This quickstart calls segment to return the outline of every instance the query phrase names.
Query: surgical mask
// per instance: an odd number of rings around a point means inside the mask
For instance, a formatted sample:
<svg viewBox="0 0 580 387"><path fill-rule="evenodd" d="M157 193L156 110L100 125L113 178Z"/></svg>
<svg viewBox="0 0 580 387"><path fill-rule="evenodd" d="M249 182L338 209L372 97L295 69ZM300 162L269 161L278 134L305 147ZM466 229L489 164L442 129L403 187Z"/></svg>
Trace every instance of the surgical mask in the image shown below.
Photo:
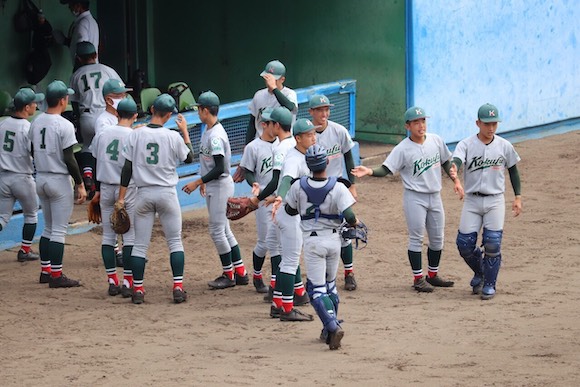
<svg viewBox="0 0 580 387"><path fill-rule="evenodd" d="M75 17L78 17L81 13L81 12L74 10L72 12Z"/></svg>
<svg viewBox="0 0 580 387"><path fill-rule="evenodd" d="M114 99L116 98L111 98L113 102L113 105L112 105L115 110L117 110L117 108L119 104L123 99L124 98Z"/></svg>

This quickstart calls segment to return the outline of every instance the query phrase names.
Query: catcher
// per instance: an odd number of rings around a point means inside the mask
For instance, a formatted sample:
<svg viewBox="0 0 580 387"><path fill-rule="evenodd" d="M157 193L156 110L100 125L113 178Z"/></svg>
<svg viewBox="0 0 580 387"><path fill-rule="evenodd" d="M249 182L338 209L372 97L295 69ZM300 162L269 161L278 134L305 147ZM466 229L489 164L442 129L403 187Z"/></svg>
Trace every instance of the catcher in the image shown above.
<svg viewBox="0 0 580 387"><path fill-rule="evenodd" d="M121 178L121 172L125 159L121 153L126 138L133 131L132 126L137 116L137 107L133 99L125 98L118 104L117 111L120 120L117 125L106 127L99 131L93 140L90 149L97 162L96 175L96 192L88 207L89 215L89 221L99 224L104 216L101 252L109 285L108 294L113 297L119 294L128 299L132 294L133 278L130 258L135 239L134 229L129 227L131 218L133 218L136 188L133 182L129 185L125 198L125 207L119 208L115 207L115 201L118 196ZM115 246L117 239L117 234L123 234L123 260L124 266L122 287L117 275ZM110 219L115 221L109 223Z"/></svg>
<svg viewBox="0 0 580 387"><path fill-rule="evenodd" d="M307 270L307 281L306 288L313 306L323 325L321 337L329 346L332 351L340 348L344 332L337 317L339 298L336 286L336 277L339 264L342 245L340 227L343 219L352 226L356 226L358 222L351 207L356 201L349 190L349 182L341 178L332 177L328 178L326 172L328 158L326 150L318 144L314 144L307 149L305 157L308 168L313 172L311 178L305 176L294 181L286 196L285 212L292 216L300 215L301 220L300 224L303 235L303 245L304 259Z"/></svg>

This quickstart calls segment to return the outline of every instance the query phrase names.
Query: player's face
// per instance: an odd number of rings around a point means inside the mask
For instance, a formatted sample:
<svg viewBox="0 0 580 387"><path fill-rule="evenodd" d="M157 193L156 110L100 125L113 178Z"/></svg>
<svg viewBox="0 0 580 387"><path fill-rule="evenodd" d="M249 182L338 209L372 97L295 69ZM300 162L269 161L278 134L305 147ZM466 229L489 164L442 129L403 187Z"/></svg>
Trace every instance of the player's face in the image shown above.
<svg viewBox="0 0 580 387"><path fill-rule="evenodd" d="M296 141L300 148L304 150L304 151L316 143L316 133L315 129L305 133L299 134L295 136Z"/></svg>
<svg viewBox="0 0 580 387"><path fill-rule="evenodd" d="M482 121L478 120L477 119L476 124L478 126L479 130L480 139L486 141L491 141L493 138L498 127L498 122L492 122L486 123Z"/></svg>
<svg viewBox="0 0 580 387"><path fill-rule="evenodd" d="M28 116L29 117L33 116L35 113L37 109L37 103L35 102L33 102L25 106L25 111Z"/></svg>
<svg viewBox="0 0 580 387"><path fill-rule="evenodd" d="M406 126L407 129L410 133L412 139L420 139L424 137L427 130L427 126L426 119L424 118L419 118L421 119L414 120L407 123Z"/></svg>
<svg viewBox="0 0 580 387"><path fill-rule="evenodd" d="M313 123L316 125L322 125L320 126L326 127L330 113L330 107L326 106L322 106L324 107L320 107L313 109L309 109L310 114L312 118Z"/></svg>

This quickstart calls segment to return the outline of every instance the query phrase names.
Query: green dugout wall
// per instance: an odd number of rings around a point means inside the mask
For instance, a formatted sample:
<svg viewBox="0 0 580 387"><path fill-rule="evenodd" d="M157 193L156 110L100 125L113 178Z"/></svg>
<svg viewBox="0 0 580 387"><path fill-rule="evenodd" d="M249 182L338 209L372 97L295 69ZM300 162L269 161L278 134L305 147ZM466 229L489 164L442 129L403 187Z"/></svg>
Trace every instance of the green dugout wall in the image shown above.
<svg viewBox="0 0 580 387"><path fill-rule="evenodd" d="M101 61L116 69L128 84L136 69L144 70L149 83L162 89L174 81L186 81L195 94L210 89L218 93L225 103L250 98L256 90L264 86L258 75L269 60L276 58L284 62L288 70L286 85L297 88L349 78L357 79L356 139L396 143L404 136L402 114L405 109L405 0L373 0L359 1L345 0L243 1L225 0L209 2L174 0L92 0L91 10L100 23L102 44ZM7 0L0 12L0 52L4 53L0 62L0 90L7 90L13 95L19 86L26 84L22 68L29 46L28 34L17 34L12 27L12 17L20 5L20 0ZM72 70L65 47L55 46L50 49L53 63L50 73L37 87L44 89L49 81L56 78L68 80ZM55 29L67 31L74 18L67 9L57 1L36 0Z"/></svg>

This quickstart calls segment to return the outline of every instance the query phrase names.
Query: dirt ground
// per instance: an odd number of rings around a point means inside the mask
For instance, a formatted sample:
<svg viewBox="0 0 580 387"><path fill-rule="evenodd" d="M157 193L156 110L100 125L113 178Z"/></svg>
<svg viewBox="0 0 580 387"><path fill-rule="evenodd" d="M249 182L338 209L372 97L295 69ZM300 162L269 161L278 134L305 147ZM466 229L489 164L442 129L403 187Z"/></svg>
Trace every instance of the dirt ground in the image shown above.
<svg viewBox="0 0 580 387"><path fill-rule="evenodd" d="M503 265L499 277L497 297L485 302L470 294L469 281L472 274L458 254L454 244L462 203L455 197L449 179L445 179L443 196L447 217L447 242L441 265L441 275L456 281L455 287L419 295L411 287L412 277L406 255L407 237L402 208L402 185L399 178L363 179L358 186L359 200L354 212L370 227L370 243L366 249L355 252L355 271L360 288L353 292L341 291L340 317L344 319L345 336L340 351L331 351L319 341L320 322L286 323L269 318L269 307L250 285L221 291L211 291L206 284L222 271L207 229L206 209L184 214L183 234L186 253L185 287L189 295L187 303L176 305L171 300L171 277L167 249L160 230L155 231L145 277L146 303L137 307L125 298L107 296L107 283L100 255L100 230L67 238L63 271L70 277L81 280L84 287L72 289L51 289L38 283L39 263L17 263L15 249L0 252L0 384L4 386L121 385L133 386L186 385L310 385L555 386L577 386L580 379L580 295L579 280L580 180L578 175L580 130L572 133L515 144L520 155L524 213L516 219L507 212L503 245ZM252 216L232 224L249 269L255 229ZM506 201L510 209L514 194L508 181ZM74 217L83 218L84 206L77 206ZM312 314L311 305L300 308ZM339 287L344 283L339 273Z"/></svg>

